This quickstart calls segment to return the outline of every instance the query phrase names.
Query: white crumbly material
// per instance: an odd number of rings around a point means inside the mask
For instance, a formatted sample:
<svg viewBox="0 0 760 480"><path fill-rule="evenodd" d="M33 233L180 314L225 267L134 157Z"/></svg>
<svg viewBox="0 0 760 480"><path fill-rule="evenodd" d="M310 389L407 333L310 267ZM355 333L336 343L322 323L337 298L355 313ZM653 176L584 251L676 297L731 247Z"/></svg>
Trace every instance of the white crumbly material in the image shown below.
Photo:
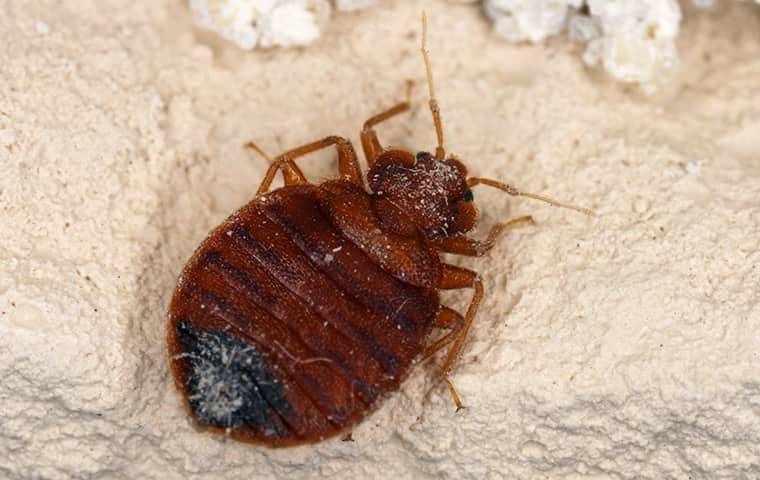
<svg viewBox="0 0 760 480"><path fill-rule="evenodd" d="M320 30L330 14L330 3L326 0L190 0L190 4L196 23L203 28L210 30L235 43L242 49L251 49L258 45L262 47L307 45L319 37ZM374 4L374 0L335 0L335 6L340 10L354 10Z"/></svg>
<svg viewBox="0 0 760 480"><path fill-rule="evenodd" d="M333 439L313 446L273 450L238 443L195 429L170 378L166 341L167 306L181 268L209 230L254 195L267 164L241 147L254 139L271 154L329 135L347 135L360 152L358 132L365 119L403 98L404 79L417 79L413 110L378 127L381 142L414 150L432 147L435 137L425 103L424 70L418 53L419 7L405 0L387 0L370 15L336 15L335 29L353 34L308 49L241 55L233 44L209 45L192 33L189 12L174 0L124 1L108 16L101 2L69 0L53 11L40 2L17 2L0 17L0 232L0 477L4 479L381 479L750 479L760 477L760 247L760 139L760 21L754 3L729 2L721 15L705 15L700 25L684 23L680 36L687 45L671 97L654 101L608 84L601 92L570 51L490 41L478 10L466 5L430 3L430 47L448 149L462 157L472 175L493 177L597 211L594 218L478 187L474 194L485 224L532 213L537 225L510 230L484 258L451 260L481 273L486 293L466 347L451 376L468 408L456 413L445 388L433 380L435 364L422 364L393 396L353 431L353 443ZM334 150L301 162L309 178L319 179L335 173ZM444 303L462 311L472 292L465 290L443 294ZM50 27L40 35L38 21Z"/></svg>
<svg viewBox="0 0 760 480"><path fill-rule="evenodd" d="M368 7L376 4L377 0L333 0L336 8L340 10L350 11Z"/></svg>
<svg viewBox="0 0 760 480"><path fill-rule="evenodd" d="M494 30L500 35L512 41L540 42L567 29L571 39L588 44L582 58L588 65L595 66L601 64L610 75L622 81L640 84L645 92L652 93L671 79L675 72L678 60L676 41L681 20L681 10L677 0L482 0L485 13L494 21ZM714 6L714 0L691 0L694 5L706 8ZM580 14L581 6L587 7L589 14Z"/></svg>
<svg viewBox="0 0 760 480"><path fill-rule="evenodd" d="M574 7L579 7L584 0L484 0L484 7L487 15L494 20L494 28L496 32L512 41L524 41L539 42L550 36L558 34L565 29L568 18Z"/></svg>
<svg viewBox="0 0 760 480"><path fill-rule="evenodd" d="M606 71L619 80L640 84L648 91L653 91L661 84L669 80L674 73L678 58L675 40L678 34L681 17L680 8L676 0L586 0L592 18L597 27L598 36L591 35L583 58L589 65L594 65L601 61Z"/></svg>
<svg viewBox="0 0 760 480"><path fill-rule="evenodd" d="M676 42L682 18L681 10L677 0L586 0L585 3L589 10L589 15L573 15L569 23L570 38L588 43L582 59L591 66L601 63L606 71L614 77L622 81L640 84L646 93L652 93L670 80L675 73L678 61ZM691 0L696 6L710 7L715 3L711 0Z"/></svg>
<svg viewBox="0 0 760 480"><path fill-rule="evenodd" d="M619 80L641 84L646 91L651 91L671 77L677 62L675 42L681 18L680 8L676 0L484 0L484 8L488 16L493 19L496 32L512 41L525 41L538 42L564 31L568 25L571 38L588 43L583 60L590 65L602 64L607 72ZM581 15L578 9L585 4L591 15Z"/></svg>
<svg viewBox="0 0 760 480"><path fill-rule="evenodd" d="M697 6L705 8L709 8L714 6L716 4L716 0L692 0L692 3ZM757 3L760 4L760 0L753 0ZM753 1L751 0L744 0L747 1Z"/></svg>

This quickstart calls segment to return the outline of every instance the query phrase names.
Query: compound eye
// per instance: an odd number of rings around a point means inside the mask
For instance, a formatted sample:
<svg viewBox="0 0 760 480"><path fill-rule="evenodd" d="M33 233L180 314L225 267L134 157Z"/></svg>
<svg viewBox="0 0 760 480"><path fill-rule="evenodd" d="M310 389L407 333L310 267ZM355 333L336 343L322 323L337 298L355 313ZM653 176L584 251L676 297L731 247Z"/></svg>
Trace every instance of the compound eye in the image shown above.
<svg viewBox="0 0 760 480"><path fill-rule="evenodd" d="M431 154L428 152L422 151L418 151L415 156L417 161L423 161L430 158Z"/></svg>
<svg viewBox="0 0 760 480"><path fill-rule="evenodd" d="M464 201L468 202L472 202L474 199L474 195L472 191L471 190L467 190L464 194Z"/></svg>

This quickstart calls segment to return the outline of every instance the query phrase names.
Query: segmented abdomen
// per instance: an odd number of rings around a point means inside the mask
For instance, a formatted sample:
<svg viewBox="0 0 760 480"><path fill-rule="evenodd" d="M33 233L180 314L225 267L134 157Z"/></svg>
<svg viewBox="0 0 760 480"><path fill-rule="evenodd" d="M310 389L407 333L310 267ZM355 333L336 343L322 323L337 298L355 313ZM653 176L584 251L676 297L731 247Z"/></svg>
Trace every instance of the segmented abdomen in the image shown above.
<svg viewBox="0 0 760 480"><path fill-rule="evenodd" d="M228 430L236 439L278 445L312 442L339 432L364 417L383 394L397 389L424 343L439 305L436 291L415 287L395 279L376 265L328 221L317 200L317 186L293 186L280 189L249 203L213 232L193 256L183 272L171 305L169 341L175 378L200 423Z"/></svg>

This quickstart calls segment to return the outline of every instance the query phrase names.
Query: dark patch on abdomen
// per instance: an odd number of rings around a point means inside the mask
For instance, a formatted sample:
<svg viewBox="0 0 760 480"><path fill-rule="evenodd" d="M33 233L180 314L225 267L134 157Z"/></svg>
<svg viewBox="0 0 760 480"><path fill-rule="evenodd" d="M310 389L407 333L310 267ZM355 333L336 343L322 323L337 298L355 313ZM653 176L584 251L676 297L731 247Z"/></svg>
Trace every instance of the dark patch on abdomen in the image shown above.
<svg viewBox="0 0 760 480"><path fill-rule="evenodd" d="M177 323L177 337L184 352L179 356L187 365L186 389L190 406L198 420L213 427L234 429L249 428L265 437L282 437L287 434L288 429L276 412L287 415L293 409L282 391L282 386L268 370L264 358L249 344L221 331L196 331L188 321L182 320Z"/></svg>

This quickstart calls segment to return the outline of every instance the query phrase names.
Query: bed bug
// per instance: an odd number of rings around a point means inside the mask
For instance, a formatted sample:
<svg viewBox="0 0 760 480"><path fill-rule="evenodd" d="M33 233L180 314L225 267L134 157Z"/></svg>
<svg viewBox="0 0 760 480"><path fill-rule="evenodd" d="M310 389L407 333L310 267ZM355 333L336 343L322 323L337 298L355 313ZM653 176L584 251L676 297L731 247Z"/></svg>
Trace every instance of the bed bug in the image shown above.
<svg viewBox="0 0 760 480"><path fill-rule="evenodd" d="M467 169L457 157L446 154L439 108L435 97L427 43L426 19L423 13L422 53L427 74L430 107L437 138L435 154L382 147L374 126L411 108L408 99L365 121L360 139L368 165L367 189L351 141L334 135L286 152L272 160L255 198L214 229L192 256L182 272L171 303L168 342L174 379L197 423L241 441L277 446L305 444L343 433L370 413L388 393L396 391L414 364L448 347L440 372L458 409L463 405L448 376L466 339L485 289L476 272L441 262L441 252L481 257L506 228L532 221L528 215L495 225L481 242L466 235L475 225L477 215L471 188L479 184L494 187L512 195L532 197L560 206L588 212L490 179L467 176ZM298 157L333 146L338 152L339 176L317 185L308 182L295 162ZM438 290L471 288L475 292L464 315L440 304ZM269 190L276 173L282 172L284 186ZM255 144L247 145L268 158Z"/></svg>

